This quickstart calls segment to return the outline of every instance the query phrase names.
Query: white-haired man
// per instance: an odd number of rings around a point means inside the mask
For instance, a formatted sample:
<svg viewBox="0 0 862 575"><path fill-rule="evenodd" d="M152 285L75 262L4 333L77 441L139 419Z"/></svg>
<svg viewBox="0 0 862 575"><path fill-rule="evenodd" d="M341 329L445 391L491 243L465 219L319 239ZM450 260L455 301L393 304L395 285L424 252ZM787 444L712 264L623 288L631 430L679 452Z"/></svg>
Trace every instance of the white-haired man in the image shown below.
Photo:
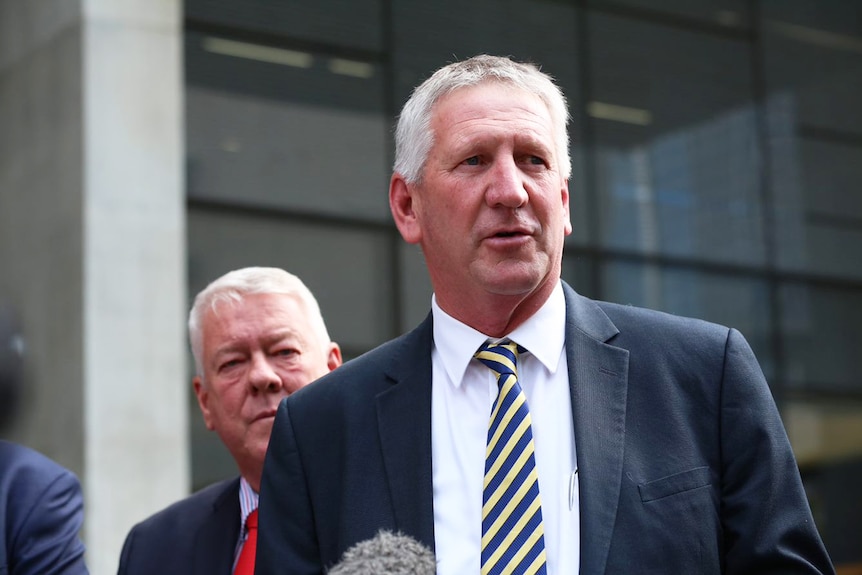
<svg viewBox="0 0 862 575"><path fill-rule="evenodd" d="M130 531L124 544L118 572L122 575L175 575L252 575L253 567L258 495L265 454L279 401L343 363L339 346L330 339L315 298L299 278L281 269L252 267L230 272L212 282L196 296L189 318L189 336L197 370L192 384L207 428L216 432L236 462L241 476L212 485L148 518Z"/></svg>

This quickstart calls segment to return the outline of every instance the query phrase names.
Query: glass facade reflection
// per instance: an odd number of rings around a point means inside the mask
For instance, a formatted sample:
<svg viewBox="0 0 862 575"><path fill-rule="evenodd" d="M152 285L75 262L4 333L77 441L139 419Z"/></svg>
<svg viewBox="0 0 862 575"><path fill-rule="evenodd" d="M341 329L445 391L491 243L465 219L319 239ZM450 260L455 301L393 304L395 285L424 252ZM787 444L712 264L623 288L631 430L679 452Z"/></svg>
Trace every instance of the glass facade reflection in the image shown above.
<svg viewBox="0 0 862 575"><path fill-rule="evenodd" d="M758 355L783 414L819 526L840 573L862 568L862 384L856 361L862 350L862 81L862 3L842 0L478 0L474 2L397 0L360 1L186 0L185 42L190 296L222 272L246 265L278 265L300 275L317 295L333 337L351 358L414 326L429 310L430 287L419 250L402 242L390 219L387 198L395 116L414 86L440 65L484 51L539 62L564 88L570 103L573 173L570 185L574 233L566 242L563 277L584 295L712 320L741 330ZM234 473L233 463L215 438L205 432L193 400L191 428L195 488Z"/></svg>

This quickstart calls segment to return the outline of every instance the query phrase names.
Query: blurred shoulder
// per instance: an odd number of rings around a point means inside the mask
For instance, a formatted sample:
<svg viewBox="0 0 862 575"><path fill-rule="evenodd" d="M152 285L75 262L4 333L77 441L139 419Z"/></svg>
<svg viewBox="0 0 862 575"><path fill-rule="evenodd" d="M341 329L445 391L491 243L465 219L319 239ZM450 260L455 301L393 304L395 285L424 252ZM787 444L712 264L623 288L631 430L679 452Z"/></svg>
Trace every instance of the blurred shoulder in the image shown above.
<svg viewBox="0 0 862 575"><path fill-rule="evenodd" d="M0 477L4 482L19 481L25 483L32 489L52 483L59 478L65 478L69 481L78 484L77 477L70 471L63 466L38 451L16 443L4 441L0 441Z"/></svg>

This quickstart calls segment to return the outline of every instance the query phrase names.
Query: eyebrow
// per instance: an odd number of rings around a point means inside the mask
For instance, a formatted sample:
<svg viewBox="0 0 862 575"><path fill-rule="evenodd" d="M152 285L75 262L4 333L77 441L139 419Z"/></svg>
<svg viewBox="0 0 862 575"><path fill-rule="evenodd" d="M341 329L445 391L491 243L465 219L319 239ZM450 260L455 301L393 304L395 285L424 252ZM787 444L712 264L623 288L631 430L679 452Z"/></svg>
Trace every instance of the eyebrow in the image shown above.
<svg viewBox="0 0 862 575"><path fill-rule="evenodd" d="M262 340L264 346L269 346L289 338L294 338L300 341L303 341L298 330L288 328L284 328L265 335ZM222 356L243 351L246 347L245 342L232 341L216 349L213 353L213 358L218 358Z"/></svg>

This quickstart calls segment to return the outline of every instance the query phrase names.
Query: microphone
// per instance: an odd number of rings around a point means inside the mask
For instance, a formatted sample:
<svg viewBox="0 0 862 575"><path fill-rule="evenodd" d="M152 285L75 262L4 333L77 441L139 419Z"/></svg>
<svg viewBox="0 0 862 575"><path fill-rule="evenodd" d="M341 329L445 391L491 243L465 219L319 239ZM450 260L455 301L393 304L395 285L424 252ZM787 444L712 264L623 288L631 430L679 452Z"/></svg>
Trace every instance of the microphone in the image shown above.
<svg viewBox="0 0 862 575"><path fill-rule="evenodd" d="M371 539L357 543L346 551L341 560L328 571L328 575L436 575L436 560L432 551L413 538L403 534L382 530Z"/></svg>

